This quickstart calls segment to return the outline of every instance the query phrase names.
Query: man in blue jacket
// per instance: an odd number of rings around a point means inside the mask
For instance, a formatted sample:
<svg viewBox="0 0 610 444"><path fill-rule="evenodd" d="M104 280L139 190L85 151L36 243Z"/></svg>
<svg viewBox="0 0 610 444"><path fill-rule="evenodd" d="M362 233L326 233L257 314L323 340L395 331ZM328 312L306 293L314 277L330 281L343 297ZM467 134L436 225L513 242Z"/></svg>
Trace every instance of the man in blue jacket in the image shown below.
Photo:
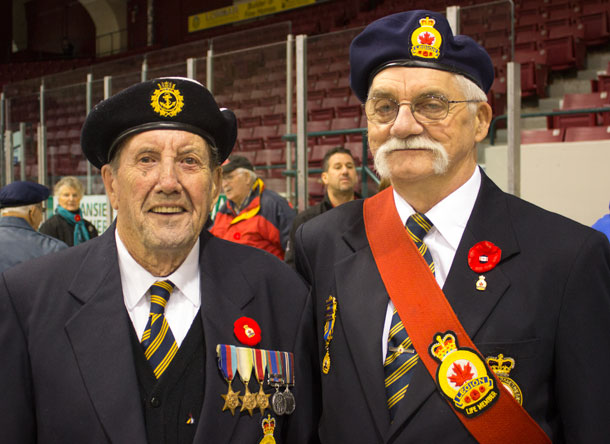
<svg viewBox="0 0 610 444"><path fill-rule="evenodd" d="M0 272L20 263L30 259L67 248L65 243L36 231L42 220L43 214L42 202L46 200L50 193L48 187L32 182L18 181L5 186L0 191L0 245L4 253L0 257Z"/></svg>

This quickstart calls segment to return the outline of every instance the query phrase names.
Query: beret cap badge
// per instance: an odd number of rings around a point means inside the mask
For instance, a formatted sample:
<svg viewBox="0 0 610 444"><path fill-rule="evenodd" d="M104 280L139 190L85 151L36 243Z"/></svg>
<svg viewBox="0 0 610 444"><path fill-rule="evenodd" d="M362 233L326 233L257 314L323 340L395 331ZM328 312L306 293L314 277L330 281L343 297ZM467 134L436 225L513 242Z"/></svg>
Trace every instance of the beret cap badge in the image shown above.
<svg viewBox="0 0 610 444"><path fill-rule="evenodd" d="M442 41L442 37L439 31L434 28L436 21L428 16L419 20L420 27L414 30L411 36L411 41L412 45L411 50L411 54L416 57L431 59L438 59L440 55L440 48Z"/></svg>
<svg viewBox="0 0 610 444"><path fill-rule="evenodd" d="M173 117L180 113L184 105L184 100L182 95L179 90L175 88L175 84L168 81L163 81L158 84L156 89L151 96L151 106L155 112L164 117Z"/></svg>

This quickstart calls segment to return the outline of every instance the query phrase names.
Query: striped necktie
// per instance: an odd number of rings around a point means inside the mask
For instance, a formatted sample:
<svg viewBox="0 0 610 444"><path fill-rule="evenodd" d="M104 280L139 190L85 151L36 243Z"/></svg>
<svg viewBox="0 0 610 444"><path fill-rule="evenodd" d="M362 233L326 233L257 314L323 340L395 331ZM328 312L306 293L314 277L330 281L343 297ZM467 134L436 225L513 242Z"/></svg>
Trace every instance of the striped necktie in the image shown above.
<svg viewBox="0 0 610 444"><path fill-rule="evenodd" d="M141 342L144 349L145 357L149 362L157 379L160 377L170 364L178 349L178 347L164 314L165 307L174 288L174 284L168 280L155 282L150 288L151 298L150 312L149 317Z"/></svg>
<svg viewBox="0 0 610 444"><path fill-rule="evenodd" d="M404 398L412 376L412 370L417 363L419 358L404 327L397 310L394 308L388 340L388 349L384 366L387 403L392 421L397 411L399 401ZM423 214L415 213L408 220L405 228L434 274L434 264L429 250L423 241L424 237L432 227L432 223Z"/></svg>

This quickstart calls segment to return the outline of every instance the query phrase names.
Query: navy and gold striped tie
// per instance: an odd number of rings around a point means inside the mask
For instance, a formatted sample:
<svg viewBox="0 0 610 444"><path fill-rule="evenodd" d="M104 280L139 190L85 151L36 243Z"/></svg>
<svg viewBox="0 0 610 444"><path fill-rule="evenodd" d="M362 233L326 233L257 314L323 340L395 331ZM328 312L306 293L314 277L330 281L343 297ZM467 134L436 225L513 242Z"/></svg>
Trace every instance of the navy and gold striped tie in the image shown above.
<svg viewBox="0 0 610 444"><path fill-rule="evenodd" d="M157 379L160 377L170 364L178 349L178 347L170 328L164 315L164 310L171 293L174 288L174 284L168 280L155 282L150 288L151 298L150 312L147 324L141 340L146 358L149 362Z"/></svg>
<svg viewBox="0 0 610 444"><path fill-rule="evenodd" d="M412 376L412 370L417 363L419 358L404 327L397 310L394 308L388 340L388 349L384 364L387 401L391 419L393 420L397 410L399 401L404 398ZM432 227L432 223L423 214L415 213L407 221L406 228L413 241L428 264L430 269L434 274L434 264L431 254L423 240L425 236Z"/></svg>

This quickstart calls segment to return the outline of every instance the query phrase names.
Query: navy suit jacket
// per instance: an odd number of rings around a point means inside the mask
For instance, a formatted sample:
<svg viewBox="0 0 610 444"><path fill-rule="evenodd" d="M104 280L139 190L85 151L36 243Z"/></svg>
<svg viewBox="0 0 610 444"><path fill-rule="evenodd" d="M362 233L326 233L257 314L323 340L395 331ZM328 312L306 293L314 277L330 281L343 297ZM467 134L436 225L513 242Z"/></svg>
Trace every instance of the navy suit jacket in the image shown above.
<svg viewBox="0 0 610 444"><path fill-rule="evenodd" d="M101 236L76 247L20 265L3 274L0 280L0 347L4 361L0 368L0 425L3 441L14 443L146 443L146 432L130 338L131 321L124 306L113 226ZM274 436L277 442L308 443L314 430L315 410L312 398L311 366L314 359L303 350L314 349L311 304L307 287L296 273L276 258L260 250L217 239L206 231L201 235L200 260L202 305L201 314L206 352L205 388L201 416L196 419L197 429L194 443L258 443L263 436L258 408L251 417L245 411L232 416L228 410L221 412L228 387L218 368L215 345L222 343L240 345L233 333L233 322L241 316L251 317L260 324L262 340L257 348L294 352L297 364L295 394L297 405L293 415L278 417L268 410L277 421ZM234 380L233 389L243 391L242 383ZM258 383L251 381L251 391L258 391ZM268 393L273 391L265 384Z"/></svg>
<svg viewBox="0 0 610 444"><path fill-rule="evenodd" d="M509 375L522 389L524 407L554 442L608 442L610 424L606 412L610 411L610 390L603 380L610 364L610 249L607 239L600 233L502 192L483 173L481 188L443 288L444 293L465 329L485 357L503 354L516 360L516 365ZM322 416L320 424L320 438L322 443L448 443L475 442L445 401L425 367L420 362L415 368L409 388L392 423L386 406L381 341L388 296L375 264L366 236L362 215L362 201L355 201L340 206L303 225L296 234L296 267L311 284L317 323L319 362L324 354L323 337L325 301L330 294L337 298L337 319L330 347L331 372L322 375ZM479 275L469 268L467 261L469 249L482 240L491 241L502 249L501 263L486 274L487 289L481 292L474 287Z"/></svg>

